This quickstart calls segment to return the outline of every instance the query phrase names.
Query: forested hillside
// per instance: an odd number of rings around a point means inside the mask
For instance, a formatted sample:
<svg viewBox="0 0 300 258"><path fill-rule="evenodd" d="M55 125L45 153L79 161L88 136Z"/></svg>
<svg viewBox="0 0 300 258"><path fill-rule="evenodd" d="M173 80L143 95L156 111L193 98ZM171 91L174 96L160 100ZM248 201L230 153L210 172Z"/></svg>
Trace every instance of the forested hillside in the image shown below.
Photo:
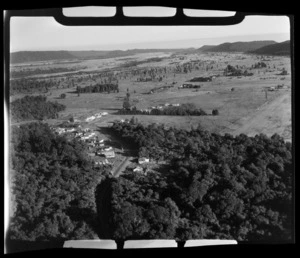
<svg viewBox="0 0 300 258"><path fill-rule="evenodd" d="M287 41L275 44L272 44L255 50L250 52L250 53L264 55L280 55L278 56L284 55L289 56L291 51L290 47L291 48L290 42L289 40Z"/></svg>
<svg viewBox="0 0 300 258"><path fill-rule="evenodd" d="M72 59L77 58L71 54L67 51L20 51L18 52L11 53L10 57L10 61L12 64L19 63L29 62L42 61L57 60Z"/></svg>
<svg viewBox="0 0 300 258"><path fill-rule="evenodd" d="M22 98L16 100L12 102L10 106L12 119L13 122L17 122L26 120L37 119L41 120L47 118L55 118L58 116L58 112L64 110L65 108L64 104L55 103L47 101L46 97L40 95L38 96L26 96Z"/></svg>
<svg viewBox="0 0 300 258"><path fill-rule="evenodd" d="M140 156L167 161L168 165L160 170L150 172L145 175L128 171L118 178L110 180L112 194L111 207L112 211L110 225L113 230L112 235L114 239L147 238L173 238L185 240L189 239L214 238L244 240L249 241L285 241L291 239L292 223L292 167L291 144L285 142L277 133L270 138L262 134L254 137L249 137L243 134L235 137L228 134L223 136L205 131L199 127L189 131L172 128L165 130L163 126L151 125L146 127L133 121L129 123L115 123L112 128L117 134L139 149Z"/></svg>
<svg viewBox="0 0 300 258"><path fill-rule="evenodd" d="M205 52L246 52L255 50L260 48L266 46L276 43L277 42L273 41L269 40L271 41L260 41L240 42L233 42L231 43L227 42L213 47L209 47L203 50Z"/></svg>
<svg viewBox="0 0 300 258"><path fill-rule="evenodd" d="M83 143L76 140L68 141L65 137L56 135L51 130L47 124L37 123L31 123L18 127L12 125L11 132L11 153L10 157L11 175L12 180L11 184L13 212L10 227L9 238L17 240L42 241L78 239L92 239L97 237L94 228L95 218L94 189L96 185L103 178L105 173L104 169L100 168L96 170L92 168L92 164L86 154L86 147Z"/></svg>

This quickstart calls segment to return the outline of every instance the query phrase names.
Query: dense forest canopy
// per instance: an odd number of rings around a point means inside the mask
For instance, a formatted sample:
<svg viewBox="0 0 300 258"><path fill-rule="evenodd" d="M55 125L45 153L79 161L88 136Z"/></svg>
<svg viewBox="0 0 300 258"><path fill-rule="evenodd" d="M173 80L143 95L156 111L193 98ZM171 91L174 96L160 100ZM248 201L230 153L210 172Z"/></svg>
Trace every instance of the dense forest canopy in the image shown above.
<svg viewBox="0 0 300 258"><path fill-rule="evenodd" d="M131 123L115 123L112 128L119 136L123 137L135 147L139 148L140 156L147 156L155 160L168 160L168 165L160 171L153 171L145 175L128 170L120 177L116 179L110 179L112 200L111 205L112 214L110 222L113 229L112 234L113 238L118 239L160 238L193 239L210 238L231 239L251 241L286 241L291 239L292 225L292 167L291 144L276 134L271 137L261 134L254 137L249 137L243 134L235 137L228 134L223 136L205 131L200 126L190 131L181 130L174 128L166 129L162 126L152 125L145 127L133 119Z"/></svg>
<svg viewBox="0 0 300 258"><path fill-rule="evenodd" d="M49 102L45 96L38 95L40 96L26 96L22 98L14 100L11 104L11 113L13 122L17 122L25 120L37 119L41 120L43 119L56 118L59 111L63 111L65 109L65 105L54 102Z"/></svg>
<svg viewBox="0 0 300 258"><path fill-rule="evenodd" d="M97 236L94 229L94 221L96 211L94 201L94 189L96 185L104 176L106 172L103 168L94 169L91 162L88 158L86 152L87 146L75 139L69 141L64 136L55 135L47 124L39 123L29 123L24 125L11 127L11 176L12 180L11 185L11 189L14 201L12 201L13 209L12 207L13 214L10 223L10 238L16 240L43 241L77 239L93 239Z"/></svg>
<svg viewBox="0 0 300 258"><path fill-rule="evenodd" d="M10 88L9 86L10 95L14 95L20 93L25 93L48 92L51 88L60 86L59 85L59 83L53 80L49 79L44 79L44 80L33 78L22 78L18 79L14 79L10 81Z"/></svg>
<svg viewBox="0 0 300 258"><path fill-rule="evenodd" d="M119 91L118 86L118 84L94 84L96 85L92 85L84 87L77 87L77 93L96 93L109 92L107 93L113 92L117 92Z"/></svg>

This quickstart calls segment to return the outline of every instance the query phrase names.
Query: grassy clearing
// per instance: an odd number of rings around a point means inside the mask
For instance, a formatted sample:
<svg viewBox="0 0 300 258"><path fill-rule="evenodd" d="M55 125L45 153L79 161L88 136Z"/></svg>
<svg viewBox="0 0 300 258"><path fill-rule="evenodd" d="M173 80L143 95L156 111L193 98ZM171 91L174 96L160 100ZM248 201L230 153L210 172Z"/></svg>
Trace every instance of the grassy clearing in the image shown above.
<svg viewBox="0 0 300 258"><path fill-rule="evenodd" d="M199 83L203 86L197 91L193 89L177 89L181 84L194 77L212 74L221 74L227 64L249 67L253 64L260 61L255 55L231 54L191 54L185 56L184 61L177 58L165 59L160 62L148 63L140 65L144 67L169 65L174 61L182 63L197 59L209 62L215 61L213 70L206 71L205 69L196 70L186 74L179 74L167 73L162 82L137 82L135 77L119 80L119 93L89 93L77 95L74 88L52 90L52 94L48 96L48 100L56 101L67 106L66 110L60 114L60 120L72 115L81 120L97 112L106 111L110 114L92 123L105 125L112 120L129 118L133 115L113 115L116 111L122 107L124 97L128 89L132 98L139 100L136 108L146 108L160 104L169 103L194 103L197 108L201 108L209 114L216 108L220 115L216 116L194 117L153 116L137 115L138 120L146 124L153 123L163 123L167 126L174 126L187 129L200 124L205 128L215 132L234 132L237 127L244 127L247 134L259 131L254 128L260 126L261 120L255 121L255 115L259 115L259 110L262 106L267 105L287 92L286 89L274 92L268 92L268 100L265 96L264 87L273 86L280 84L290 87L291 83L291 76L278 76L280 69L285 68L290 73L290 59L285 57L277 57L267 63L269 67L261 69L253 69L254 76L246 77L218 77L211 82ZM268 125L272 132L276 130L282 134L289 135L291 130L291 124L290 120L277 115L278 111L270 108L268 117L270 117ZM127 60L113 59L88 60L81 62L80 66L87 66L87 70L92 70L113 67L125 62ZM153 94L146 94L151 89L174 83L174 87L161 92L157 92ZM291 106L279 102L278 105L284 109L284 114L289 115L291 111ZM155 56L154 54L149 55L145 54L131 57L137 61ZM245 118L252 119L252 127L248 129L244 126L247 122ZM272 130L280 124L275 121L281 118L280 129ZM66 99L59 99L62 93L66 94ZM22 95L12 97L12 100ZM264 128L263 132L268 131Z"/></svg>

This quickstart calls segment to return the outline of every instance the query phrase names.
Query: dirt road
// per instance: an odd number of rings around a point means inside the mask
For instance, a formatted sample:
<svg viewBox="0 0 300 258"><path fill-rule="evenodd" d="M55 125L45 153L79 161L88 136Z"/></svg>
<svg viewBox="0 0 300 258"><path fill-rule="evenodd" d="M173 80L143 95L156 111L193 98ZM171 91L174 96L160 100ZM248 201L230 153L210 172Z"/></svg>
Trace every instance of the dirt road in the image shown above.
<svg viewBox="0 0 300 258"><path fill-rule="evenodd" d="M292 111L291 102L291 92L287 91L273 101L265 103L264 105L259 108L251 115L241 119L235 124L230 128L223 131L229 133L236 135L243 133L249 136L253 136L257 134L263 133L271 137L275 133L280 135L287 141L291 141L291 109Z"/></svg>
<svg viewBox="0 0 300 258"><path fill-rule="evenodd" d="M112 171L112 175L115 177L118 177L121 173L122 172L124 171L130 162L130 158L132 157L126 157L118 167Z"/></svg>

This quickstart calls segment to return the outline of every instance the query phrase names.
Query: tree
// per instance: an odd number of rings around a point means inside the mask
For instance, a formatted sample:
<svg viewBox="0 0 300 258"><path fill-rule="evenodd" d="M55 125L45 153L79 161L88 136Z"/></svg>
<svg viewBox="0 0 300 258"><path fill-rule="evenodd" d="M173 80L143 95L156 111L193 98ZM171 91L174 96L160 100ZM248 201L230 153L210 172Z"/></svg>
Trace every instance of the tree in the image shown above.
<svg viewBox="0 0 300 258"><path fill-rule="evenodd" d="M130 110L131 108L131 107L130 103L129 98L126 97L124 100L123 104L123 108L126 110Z"/></svg>
<svg viewBox="0 0 300 258"><path fill-rule="evenodd" d="M90 226L93 220L93 210L95 210L94 204L92 200L93 192L98 180L102 177L101 171L93 171L91 163L86 155L86 147L83 142L79 142L75 139L68 141L65 137L56 135L47 124L41 123L29 123L16 127L12 127L12 135L13 139L12 146L13 152L12 159L13 179L15 183L12 189L16 198L16 209L10 225L10 238L18 240L43 241L85 238L90 239L95 237L95 233ZM88 220L89 225L85 224ZM84 170L84 176L81 175Z"/></svg>
<svg viewBox="0 0 300 258"><path fill-rule="evenodd" d="M215 115L219 115L219 113L218 109L213 109L212 111L212 115L217 116Z"/></svg>
<svg viewBox="0 0 300 258"><path fill-rule="evenodd" d="M62 99L65 99L66 98L66 94L64 93L60 95L61 100Z"/></svg>

